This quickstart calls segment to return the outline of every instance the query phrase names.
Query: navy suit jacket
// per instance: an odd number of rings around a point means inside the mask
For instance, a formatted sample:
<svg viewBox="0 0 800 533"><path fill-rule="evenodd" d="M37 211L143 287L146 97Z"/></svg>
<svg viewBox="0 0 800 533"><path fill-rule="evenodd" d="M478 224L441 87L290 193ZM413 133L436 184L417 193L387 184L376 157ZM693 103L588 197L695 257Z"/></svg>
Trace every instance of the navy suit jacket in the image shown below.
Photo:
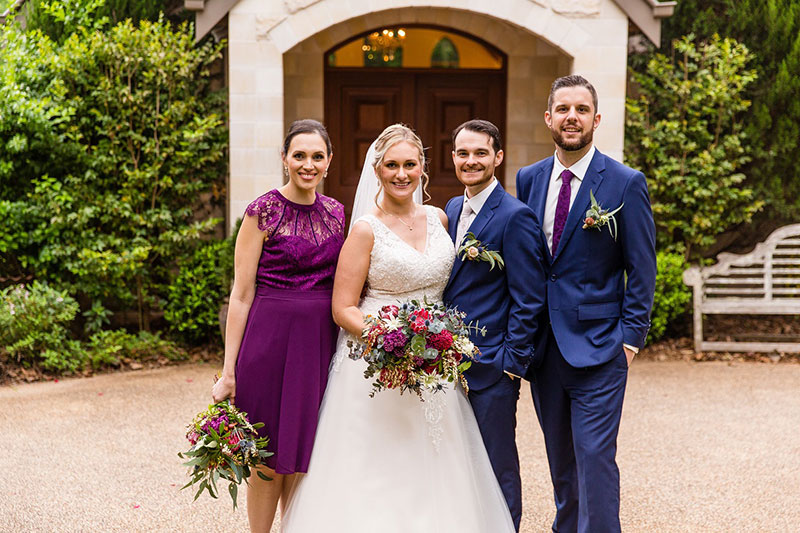
<svg viewBox="0 0 800 533"><path fill-rule="evenodd" d="M471 331L470 338L482 353L465 374L471 389L480 390L492 385L502 378L505 370L517 376L524 376L534 354L534 343L537 336L538 315L545 310L545 286L546 249L536 217L528 207L508 193L498 183L468 229L487 249L499 252L505 263L504 270L497 266L491 270L488 262L456 259L444 295L444 301L467 313L466 321L486 328L486 336ZM450 199L445 210L449 221L448 230L454 242L463 203L463 195Z"/></svg>
<svg viewBox="0 0 800 533"><path fill-rule="evenodd" d="M548 316L559 350L570 365L580 368L604 363L619 355L624 344L643 347L647 335L656 279L655 229L646 181L644 175L596 151L568 216L558 248L553 254L545 247L550 264L546 286ZM554 163L553 156L519 170L517 174L517 197L533 209L539 220L543 220L548 187ZM618 231L616 241L611 235L608 228L582 229L585 214L590 205L590 190L602 208L612 210L625 203L616 216Z"/></svg>

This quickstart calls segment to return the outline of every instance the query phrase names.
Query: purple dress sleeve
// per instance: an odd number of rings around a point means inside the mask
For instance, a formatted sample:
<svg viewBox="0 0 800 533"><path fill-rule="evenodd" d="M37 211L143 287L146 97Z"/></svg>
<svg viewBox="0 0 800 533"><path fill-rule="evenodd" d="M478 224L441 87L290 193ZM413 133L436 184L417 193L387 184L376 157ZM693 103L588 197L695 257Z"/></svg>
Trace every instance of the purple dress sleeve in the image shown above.
<svg viewBox="0 0 800 533"><path fill-rule="evenodd" d="M265 240L256 276L257 286L303 290L331 290L333 285L333 278L340 250L344 240L344 208L340 202L317 193L314 204L307 205L294 203L284 197L275 189L255 199L247 208L244 214L257 218L259 229L264 232Z"/></svg>

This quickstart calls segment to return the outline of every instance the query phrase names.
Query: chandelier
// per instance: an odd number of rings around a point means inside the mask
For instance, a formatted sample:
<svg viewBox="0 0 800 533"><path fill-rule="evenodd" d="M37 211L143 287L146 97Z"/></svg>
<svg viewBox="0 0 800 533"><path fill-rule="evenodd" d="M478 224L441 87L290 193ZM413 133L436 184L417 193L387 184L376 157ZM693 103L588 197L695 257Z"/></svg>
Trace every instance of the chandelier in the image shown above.
<svg viewBox="0 0 800 533"><path fill-rule="evenodd" d="M384 29L380 31L376 31L366 36L362 49L370 60L381 60L385 63L394 61L396 52L401 46L406 36L406 32L402 27L396 30L392 29Z"/></svg>

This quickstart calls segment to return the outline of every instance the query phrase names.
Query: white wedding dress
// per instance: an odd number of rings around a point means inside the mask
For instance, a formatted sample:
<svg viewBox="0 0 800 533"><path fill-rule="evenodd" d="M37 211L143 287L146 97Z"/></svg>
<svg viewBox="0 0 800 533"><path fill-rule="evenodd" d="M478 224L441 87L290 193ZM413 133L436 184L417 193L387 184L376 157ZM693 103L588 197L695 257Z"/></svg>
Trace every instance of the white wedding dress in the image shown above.
<svg viewBox="0 0 800 533"><path fill-rule="evenodd" d="M370 399L372 381L364 378L365 362L348 358L347 340L354 337L341 332L323 402L308 473L300 478L282 519L282 531L289 533L381 533L398 532L477 533L514 532L514 526L500 488L493 473L472 409L461 387L447 386L445 391L426 395L424 403L413 393L400 394L398 390L383 390ZM455 255L453 244L433 207L427 206L427 240L425 252L419 253L372 215L362 217L372 228L374 240L367 280L368 290L360 305L363 314L375 314L382 306L425 297L430 301L441 301Z"/></svg>

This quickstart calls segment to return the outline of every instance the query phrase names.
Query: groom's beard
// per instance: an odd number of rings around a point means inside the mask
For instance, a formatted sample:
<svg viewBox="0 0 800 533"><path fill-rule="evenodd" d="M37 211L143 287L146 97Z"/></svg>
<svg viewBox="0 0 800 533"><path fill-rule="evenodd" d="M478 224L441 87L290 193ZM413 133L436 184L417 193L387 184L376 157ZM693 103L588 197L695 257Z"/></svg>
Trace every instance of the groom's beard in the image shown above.
<svg viewBox="0 0 800 533"><path fill-rule="evenodd" d="M566 151L577 151L582 149L591 143L593 139L593 130L589 130L578 138L573 140L565 140L561 131L551 129L551 134L553 139L557 146Z"/></svg>

